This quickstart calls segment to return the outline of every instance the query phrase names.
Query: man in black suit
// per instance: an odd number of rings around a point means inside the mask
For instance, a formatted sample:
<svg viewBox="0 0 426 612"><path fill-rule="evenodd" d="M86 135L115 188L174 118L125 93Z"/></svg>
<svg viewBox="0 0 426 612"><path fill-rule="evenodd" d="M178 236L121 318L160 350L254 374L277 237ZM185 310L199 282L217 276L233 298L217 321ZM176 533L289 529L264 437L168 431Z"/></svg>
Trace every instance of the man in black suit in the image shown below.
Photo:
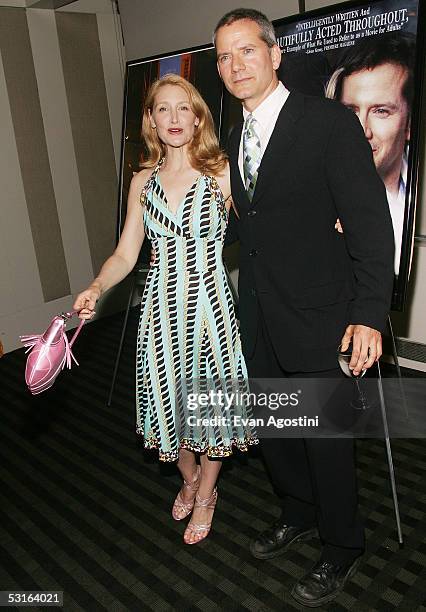
<svg viewBox="0 0 426 612"><path fill-rule="evenodd" d="M232 191L238 214L231 213L229 234L237 233L240 243L239 282L241 338L250 378L310 377L340 377L336 354L340 342L344 351L352 340L353 349L350 367L355 375L372 366L382 353L381 333L389 310L393 278L393 232L384 187L375 169L371 151L355 114L336 102L288 91L275 75L282 56L271 24L263 14L251 9L238 9L222 17L215 30L218 70L229 92L242 102L244 121L233 130L229 144ZM261 446L274 486L283 501L282 518L253 541L250 549L255 557L265 559L282 554L292 543L312 536L318 527L323 549L320 560L292 591L295 600L313 608L333 599L353 573L364 548L364 531L358 514L353 439L264 439ZM343 237L334 230L335 217L340 217L344 231Z"/></svg>

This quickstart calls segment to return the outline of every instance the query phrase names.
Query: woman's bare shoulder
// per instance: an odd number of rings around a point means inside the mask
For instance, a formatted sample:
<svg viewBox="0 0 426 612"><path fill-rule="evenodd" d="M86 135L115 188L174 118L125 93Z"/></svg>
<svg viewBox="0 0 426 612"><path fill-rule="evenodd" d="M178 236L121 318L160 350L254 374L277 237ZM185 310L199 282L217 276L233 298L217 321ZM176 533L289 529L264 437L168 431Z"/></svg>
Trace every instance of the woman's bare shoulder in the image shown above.
<svg viewBox="0 0 426 612"><path fill-rule="evenodd" d="M130 184L128 199L128 205L136 209L140 204L144 207L144 199L141 197L145 186L147 182L153 171L153 168L146 168L134 174Z"/></svg>
<svg viewBox="0 0 426 612"><path fill-rule="evenodd" d="M131 183L133 187L142 189L148 180L151 175L153 171L153 168L145 168L140 171L135 173L134 174Z"/></svg>

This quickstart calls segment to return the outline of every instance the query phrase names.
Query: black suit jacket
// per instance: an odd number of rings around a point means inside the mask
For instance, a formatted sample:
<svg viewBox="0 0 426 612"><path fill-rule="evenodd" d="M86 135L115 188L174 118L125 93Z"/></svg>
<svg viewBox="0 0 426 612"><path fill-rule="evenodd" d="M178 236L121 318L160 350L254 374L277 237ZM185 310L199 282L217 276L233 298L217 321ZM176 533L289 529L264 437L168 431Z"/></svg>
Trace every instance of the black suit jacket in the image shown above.
<svg viewBox="0 0 426 612"><path fill-rule="evenodd" d="M275 128L263 156L252 204L248 199L238 169L238 155L242 123L234 129L229 142L232 194L239 213L239 220L231 209L228 241L237 235L240 241L239 283L240 313L240 328L244 353L250 358L255 347L260 308L266 322L275 351L283 369L294 372L318 371L337 367L337 348L348 323L363 324L382 331L389 310L392 290L394 238L384 185L376 172L370 148L357 117L338 102L291 92L279 115ZM337 216L345 229L343 236L334 229Z"/></svg>

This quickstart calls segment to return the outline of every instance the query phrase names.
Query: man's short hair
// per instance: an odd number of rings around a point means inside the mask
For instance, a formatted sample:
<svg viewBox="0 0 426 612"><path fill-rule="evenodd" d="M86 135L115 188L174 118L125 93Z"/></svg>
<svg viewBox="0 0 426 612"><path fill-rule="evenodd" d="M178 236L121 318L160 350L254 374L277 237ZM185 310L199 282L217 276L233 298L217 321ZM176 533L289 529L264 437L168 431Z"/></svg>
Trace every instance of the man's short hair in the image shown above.
<svg viewBox="0 0 426 612"><path fill-rule="evenodd" d="M414 93L414 74L415 50L414 37L407 34L397 33L389 33L379 37L370 36L361 41L350 50L333 73L326 88L326 97L341 100L344 78L354 73L364 70L372 69L388 63L400 66L407 69L407 77L402 90L402 94L410 112Z"/></svg>
<svg viewBox="0 0 426 612"><path fill-rule="evenodd" d="M221 27L232 24L235 22L242 20L249 20L257 23L261 31L260 37L267 45L270 48L277 45L277 41L273 25L265 15L259 11L254 9L240 8L239 9L235 9L225 14L218 22L214 30L213 43L216 44L216 36L217 32Z"/></svg>

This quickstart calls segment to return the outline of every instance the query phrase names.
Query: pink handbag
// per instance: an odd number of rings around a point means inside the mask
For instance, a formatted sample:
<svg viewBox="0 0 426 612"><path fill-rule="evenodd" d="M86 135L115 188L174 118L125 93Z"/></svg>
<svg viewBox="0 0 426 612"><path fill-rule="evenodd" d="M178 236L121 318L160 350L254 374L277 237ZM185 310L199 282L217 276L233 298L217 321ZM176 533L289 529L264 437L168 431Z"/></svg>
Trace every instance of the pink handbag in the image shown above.
<svg viewBox="0 0 426 612"><path fill-rule="evenodd" d="M85 321L81 320L70 342L65 332L66 321L79 311L70 311L54 317L45 332L41 335L25 335L19 337L29 353L27 360L25 372L25 381L32 395L38 394L50 388L54 383L56 378L66 365L70 370L72 361L79 365L73 354L71 349Z"/></svg>

